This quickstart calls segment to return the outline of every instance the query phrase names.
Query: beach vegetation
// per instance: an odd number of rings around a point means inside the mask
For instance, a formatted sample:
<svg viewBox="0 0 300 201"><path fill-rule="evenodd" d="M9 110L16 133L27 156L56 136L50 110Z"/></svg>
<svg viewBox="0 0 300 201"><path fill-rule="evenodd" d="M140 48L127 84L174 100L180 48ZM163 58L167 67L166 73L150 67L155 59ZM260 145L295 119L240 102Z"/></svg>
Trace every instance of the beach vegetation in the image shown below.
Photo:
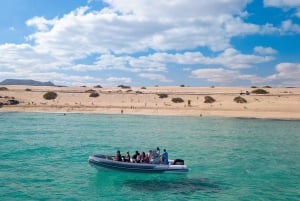
<svg viewBox="0 0 300 201"><path fill-rule="evenodd" d="M104 88L100 85L96 85L96 86L93 87L95 88Z"/></svg>
<svg viewBox="0 0 300 201"><path fill-rule="evenodd" d="M251 86L251 88L257 88L257 86Z"/></svg>
<svg viewBox="0 0 300 201"><path fill-rule="evenodd" d="M185 85L183 84L181 84L180 87L185 87Z"/></svg>
<svg viewBox="0 0 300 201"><path fill-rule="evenodd" d="M244 98L240 96L236 97L235 96L234 101L237 103L247 103L247 100Z"/></svg>
<svg viewBox="0 0 300 201"><path fill-rule="evenodd" d="M0 91L7 91L9 89L5 87L0 87Z"/></svg>
<svg viewBox="0 0 300 201"><path fill-rule="evenodd" d="M268 86L264 86L261 88L271 88L273 87L266 85Z"/></svg>
<svg viewBox="0 0 300 201"><path fill-rule="evenodd" d="M163 94L165 93L161 94L158 94L159 98L163 99L164 98L168 98L168 94Z"/></svg>
<svg viewBox="0 0 300 201"><path fill-rule="evenodd" d="M146 87L141 87L141 89L146 89Z"/></svg>
<svg viewBox="0 0 300 201"><path fill-rule="evenodd" d="M130 89L132 87L124 85L119 85L116 87L119 87L123 89Z"/></svg>
<svg viewBox="0 0 300 201"><path fill-rule="evenodd" d="M263 89L257 89L255 90L254 90L250 93L259 94L268 94L269 92Z"/></svg>
<svg viewBox="0 0 300 201"><path fill-rule="evenodd" d="M130 93L134 91L130 89L126 91L126 93Z"/></svg>
<svg viewBox="0 0 300 201"><path fill-rule="evenodd" d="M179 97L174 97L176 98L172 98L172 102L177 103L181 103L185 101L183 99Z"/></svg>
<svg viewBox="0 0 300 201"><path fill-rule="evenodd" d="M93 93L90 93L89 97L93 97L94 98L99 97L99 93L95 92L91 92Z"/></svg>
<svg viewBox="0 0 300 201"><path fill-rule="evenodd" d="M31 89L27 88L26 87L25 91L33 91Z"/></svg>
<svg viewBox="0 0 300 201"><path fill-rule="evenodd" d="M214 103L216 100L210 96L205 96L204 99L204 103Z"/></svg>
<svg viewBox="0 0 300 201"><path fill-rule="evenodd" d="M86 88L86 87L87 86L83 85L79 87Z"/></svg>
<svg viewBox="0 0 300 201"><path fill-rule="evenodd" d="M52 100L57 98L57 96L58 96L56 92L48 91L50 92L48 92L43 95L44 99L48 100Z"/></svg>
<svg viewBox="0 0 300 201"><path fill-rule="evenodd" d="M87 93L91 93L96 92L96 90L91 89L84 91Z"/></svg>

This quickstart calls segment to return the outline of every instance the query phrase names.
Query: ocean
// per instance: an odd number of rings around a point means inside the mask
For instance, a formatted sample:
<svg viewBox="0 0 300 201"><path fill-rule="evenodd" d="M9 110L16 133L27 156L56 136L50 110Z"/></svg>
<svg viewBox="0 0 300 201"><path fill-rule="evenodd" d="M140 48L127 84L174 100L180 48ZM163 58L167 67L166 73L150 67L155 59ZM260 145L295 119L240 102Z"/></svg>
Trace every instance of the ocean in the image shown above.
<svg viewBox="0 0 300 201"><path fill-rule="evenodd" d="M300 200L300 121L295 121L202 117L149 116L137 115L70 114L51 113L0 113L0 201L10 200L125 200L223 200ZM92 154L114 154L119 149L123 155L129 150L132 154L135 150L146 151L158 147L167 149L170 158L179 158L184 159L190 170L187 174L154 174L125 172L93 167L88 162L88 156Z"/></svg>

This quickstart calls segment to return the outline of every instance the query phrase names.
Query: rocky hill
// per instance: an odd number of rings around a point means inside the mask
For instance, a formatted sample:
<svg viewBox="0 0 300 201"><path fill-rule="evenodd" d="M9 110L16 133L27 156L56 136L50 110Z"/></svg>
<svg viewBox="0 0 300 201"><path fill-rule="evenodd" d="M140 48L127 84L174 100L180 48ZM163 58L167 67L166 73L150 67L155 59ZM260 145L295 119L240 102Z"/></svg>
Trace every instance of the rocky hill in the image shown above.
<svg viewBox="0 0 300 201"><path fill-rule="evenodd" d="M38 86L55 86L52 82L48 81L49 82L42 82L33 80L29 80L15 79L7 79L5 80L1 82L0 81L0 85L21 85Z"/></svg>

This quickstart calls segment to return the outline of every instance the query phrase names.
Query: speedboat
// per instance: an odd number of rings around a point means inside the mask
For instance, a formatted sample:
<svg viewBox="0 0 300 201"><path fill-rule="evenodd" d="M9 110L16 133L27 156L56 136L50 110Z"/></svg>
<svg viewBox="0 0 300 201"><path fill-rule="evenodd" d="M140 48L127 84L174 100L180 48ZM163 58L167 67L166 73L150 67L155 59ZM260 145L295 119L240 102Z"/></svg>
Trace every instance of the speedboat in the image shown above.
<svg viewBox="0 0 300 201"><path fill-rule="evenodd" d="M131 162L117 161L113 160L113 156L105 155L91 155L88 160L90 164L97 166L99 166L114 169L123 170L127 171L153 173L185 173L189 171L188 167L184 164L184 160L180 159L173 160L169 160L169 164L167 165L163 164L145 163L135 163Z"/></svg>

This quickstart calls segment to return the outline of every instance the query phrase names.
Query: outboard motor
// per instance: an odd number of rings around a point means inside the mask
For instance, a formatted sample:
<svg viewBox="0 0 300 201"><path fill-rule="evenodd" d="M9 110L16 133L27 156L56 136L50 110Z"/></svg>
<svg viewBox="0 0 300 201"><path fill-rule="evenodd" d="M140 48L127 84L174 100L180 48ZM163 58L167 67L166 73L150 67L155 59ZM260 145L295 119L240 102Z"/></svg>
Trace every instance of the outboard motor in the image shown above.
<svg viewBox="0 0 300 201"><path fill-rule="evenodd" d="M184 160L180 159L175 159L173 165L184 165Z"/></svg>

